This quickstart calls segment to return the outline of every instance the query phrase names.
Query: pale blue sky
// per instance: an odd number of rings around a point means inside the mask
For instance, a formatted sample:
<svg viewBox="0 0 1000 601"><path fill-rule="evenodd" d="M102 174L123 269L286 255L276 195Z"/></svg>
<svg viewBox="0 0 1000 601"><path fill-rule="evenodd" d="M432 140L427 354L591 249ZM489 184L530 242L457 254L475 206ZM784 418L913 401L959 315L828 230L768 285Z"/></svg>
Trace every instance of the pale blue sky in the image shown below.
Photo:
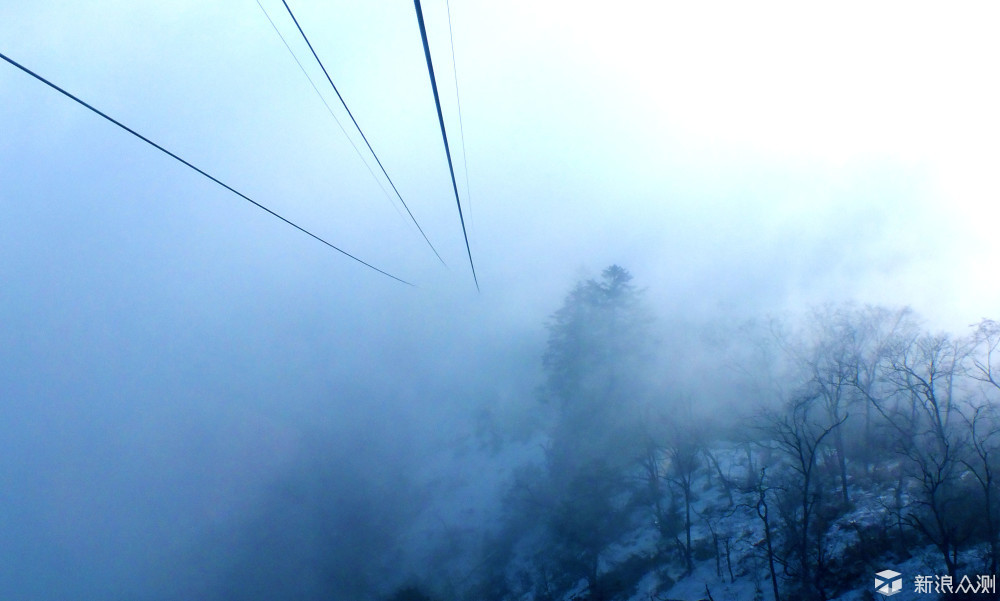
<svg viewBox="0 0 1000 601"><path fill-rule="evenodd" d="M825 254L800 268L775 262L769 272L795 297L832 293L809 278L829 272L843 296L916 305L952 326L980 316L1000 300L996 279L978 277L988 266L990 225L997 218L989 166L996 163L997 85L987 74L998 43L989 34L996 15L977 4L945 13L891 4L851 4L809 11L794 3L740 7L730 4L560 3L456 3L453 12L471 166L473 242L489 295L517 294L518 283L552 283L551 295L571 279L565 266L593 268L617 260L656 281L709 272L736 261L744 271L775 255L802 255L803 245L834 246L856 260L845 265ZM255 3L55 3L16 6L4 22L5 52L271 206L315 228L346 249L430 288L465 280L461 241L410 3L303 3L297 10L346 98L416 214L454 269L443 277L414 229L395 213L299 73ZM223 220L261 229L229 232L238 240L263 233L293 261L324 253L138 143L8 67L3 70L6 188L37 178L54 187L61 209L87 205L90 195L103 200L108 217L133 226L119 198L183 218ZM458 144L443 2L425 7L449 124ZM318 82L323 81L279 3L265 4ZM209 221L196 240L184 239L196 230L180 221L164 235L178 236L193 253L219 222ZM691 259L683 270L670 266L679 254ZM897 295L880 289L888 276ZM948 285L925 286L928 276ZM857 222L878 221L860 232Z"/></svg>

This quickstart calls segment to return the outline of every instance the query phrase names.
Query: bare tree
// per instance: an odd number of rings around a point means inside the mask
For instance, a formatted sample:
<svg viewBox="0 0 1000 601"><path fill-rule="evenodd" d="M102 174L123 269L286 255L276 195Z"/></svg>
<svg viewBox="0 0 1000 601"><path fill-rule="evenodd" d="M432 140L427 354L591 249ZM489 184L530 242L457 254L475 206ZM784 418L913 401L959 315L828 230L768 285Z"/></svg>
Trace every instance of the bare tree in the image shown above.
<svg viewBox="0 0 1000 601"><path fill-rule="evenodd" d="M816 391L827 414L827 418L831 424L843 424L847 419L848 406L855 397L853 384L856 380L858 345L858 330L854 325L851 313L847 309L835 310L828 309L823 313L816 313L813 317L818 336L801 360L809 374L809 383ZM844 428L837 427L833 433L834 450L844 506L850 503L847 457L844 439Z"/></svg>
<svg viewBox="0 0 1000 601"><path fill-rule="evenodd" d="M1000 333L1000 323L994 320L984 319L978 324L972 340L974 350L971 355L973 368L971 374L973 378L990 386L1000 391L1000 355Z"/></svg>
<svg viewBox="0 0 1000 601"><path fill-rule="evenodd" d="M666 452L669 463L667 479L679 491L683 504L684 518L683 522L685 537L683 546L686 574L690 574L694 570L692 543L692 516L694 497L694 481L702 463L702 441L699 430L692 421L683 420L671 426L671 436L666 445Z"/></svg>
<svg viewBox="0 0 1000 601"><path fill-rule="evenodd" d="M912 312L908 308L893 310L880 307L844 305L839 307L826 306L811 313L810 320L799 346L788 345L803 370L805 379L821 401L830 423L845 423L834 431L832 440L842 498L846 507L850 502L848 461L854 457L862 464L864 473L869 474L876 444L874 416L878 414L874 405L886 392L884 384L885 359L893 343L917 331ZM863 423L853 429L846 418L848 412L863 415ZM859 441L851 453L844 439L852 432Z"/></svg>
<svg viewBox="0 0 1000 601"><path fill-rule="evenodd" d="M815 416L818 397L807 395L795 399L784 414L768 414L765 418L765 431L771 442L783 457L786 477L780 491L778 506L786 533L787 551L784 555L785 570L801 593L802 598L826 598L820 583L816 576L824 559L821 542L822 532L812 526L819 505L823 500L823 487L817 477L817 466L822 456L824 440L843 424L848 415L833 423L817 422Z"/></svg>
<svg viewBox="0 0 1000 601"><path fill-rule="evenodd" d="M960 548L973 534L969 520L963 519L960 508L965 500L958 486L963 456L963 431L959 426L962 415L956 397L957 379L962 373L970 347L945 335L920 335L898 339L886 361L885 379L895 388L894 398L899 402L893 410L878 402L876 406L898 433L895 442L897 451L908 459L911 480L916 491L911 510L901 517L908 524L927 538L941 553L949 574L954 577Z"/></svg>
<svg viewBox="0 0 1000 601"><path fill-rule="evenodd" d="M761 545L764 549L768 567L768 572L772 587L774 601L780 601L781 597L778 581L778 573L777 566L782 563L777 554L775 536L770 507L770 500L774 493L767 472L766 466L757 471L751 463L748 467L746 482L739 488L741 492L750 496L752 500L750 504L761 522L763 529L764 538ZM754 574L759 571L755 567Z"/></svg>
<svg viewBox="0 0 1000 601"><path fill-rule="evenodd" d="M731 507L735 504L733 493L733 480L731 476L724 473L717 454L707 447L704 447L701 452L714 472L727 498L728 506Z"/></svg>
<svg viewBox="0 0 1000 601"><path fill-rule="evenodd" d="M898 340L912 337L917 330L917 324L913 312L908 308L892 310L881 307L867 306L863 309L853 312L849 318L854 333L852 337L853 347L851 351L853 379L851 384L863 403L863 424L861 440L861 457L866 475L870 473L876 449L879 445L875 418L879 417L886 398L894 394L894 389L887 384L884 374L888 367L888 356Z"/></svg>
<svg viewBox="0 0 1000 601"><path fill-rule="evenodd" d="M984 402L973 409L971 417L966 419L970 432L970 444L972 451L967 458L960 461L973 475L982 490L982 512L986 538L990 548L989 570L996 575L1000 558L1000 503L998 503L1000 467L1000 418L996 406Z"/></svg>
<svg viewBox="0 0 1000 601"><path fill-rule="evenodd" d="M990 550L989 570L996 575L1000 561L1000 481L1000 412L994 404L988 400L974 408L969 423L974 459L963 462L975 476L983 492L984 516ZM971 377L987 386L994 394L1000 390L1000 357L995 356L1000 354L1000 322L984 319L978 325L972 337L973 350L970 354L972 366Z"/></svg>

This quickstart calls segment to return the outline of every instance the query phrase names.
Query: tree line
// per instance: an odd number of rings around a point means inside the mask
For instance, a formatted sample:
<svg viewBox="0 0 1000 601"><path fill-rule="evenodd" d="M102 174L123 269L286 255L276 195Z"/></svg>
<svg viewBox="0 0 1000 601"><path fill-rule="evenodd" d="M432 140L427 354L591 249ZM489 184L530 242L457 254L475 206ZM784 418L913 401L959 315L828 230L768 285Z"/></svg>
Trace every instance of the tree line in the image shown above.
<svg viewBox="0 0 1000 601"><path fill-rule="evenodd" d="M1000 393L1000 324L986 318L962 335L929 332L912 310L850 305L822 307L797 320L773 319L725 332L714 371L734 382L727 399L674 394L658 375L663 367L651 309L627 269L612 265L598 278L579 281L550 319L537 411L544 415L537 459L519 468L507 487L503 515L487 533L479 558L461 587L450 586L445 597L494 600L629 599L643 586L650 599L662 599L673 584L707 568L714 583L748 580L757 599L823 601L868 584L874 569L903 562L920 548L934 548L940 569L957 583L964 574L997 574L1000 555L1000 418L995 401ZM710 582L701 596L711 600Z"/></svg>

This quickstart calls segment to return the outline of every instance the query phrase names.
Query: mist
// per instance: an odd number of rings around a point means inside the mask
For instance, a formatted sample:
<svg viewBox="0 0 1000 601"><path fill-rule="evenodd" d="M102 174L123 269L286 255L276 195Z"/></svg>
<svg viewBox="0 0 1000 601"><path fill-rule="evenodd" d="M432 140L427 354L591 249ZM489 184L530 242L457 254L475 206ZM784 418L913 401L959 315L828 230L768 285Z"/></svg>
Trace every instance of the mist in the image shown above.
<svg viewBox="0 0 1000 601"><path fill-rule="evenodd" d="M944 15L903 6L816 11L776 3L760 7L503 3L425 2L424 9L479 289L473 283L412 6L406 3L305 2L291 6L399 190L447 266L437 261L366 153L360 159L254 2L139 4L111 0L83 5L43 2L0 7L0 51L261 203L414 287L395 282L296 231L5 63L0 64L0 563L0 597L14 599L381 599L412 584L446 598L469 598L497 539L510 532L513 483L550 464L559 419L545 363L554 317L580 283L597 282L612 264L626 269L650 317L642 331L652 348L638 372L644 401L662 408L687 398L697 416L725 413L733 422L760 409L762 371L747 377L756 343L772 318L799 325L816 306L912 308L927 330L962 337L1000 306L993 247L998 88L984 74L997 54L996 14L982 6ZM359 148L364 147L280 3L261 2Z"/></svg>

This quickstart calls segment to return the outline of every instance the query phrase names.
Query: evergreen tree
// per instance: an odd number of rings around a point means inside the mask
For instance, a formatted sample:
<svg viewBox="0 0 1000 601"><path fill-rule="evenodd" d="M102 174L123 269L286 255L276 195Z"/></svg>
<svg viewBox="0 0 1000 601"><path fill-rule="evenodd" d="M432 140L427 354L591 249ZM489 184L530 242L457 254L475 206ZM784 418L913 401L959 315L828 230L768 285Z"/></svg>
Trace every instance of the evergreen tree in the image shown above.
<svg viewBox="0 0 1000 601"><path fill-rule="evenodd" d="M601 278L578 283L550 321L548 347L543 361L547 374L547 400L555 404L556 417L550 435L546 480L543 487L549 508L545 517L553 551L551 560L558 565L556 572L587 579L591 600L604 597L601 554L626 531L635 508L635 478L630 477L642 458L641 410L650 359L649 326L651 320L628 271L616 265L603 270Z"/></svg>
<svg viewBox="0 0 1000 601"><path fill-rule="evenodd" d="M613 264L603 271L600 279L579 282L567 296L562 306L550 319L548 345L544 358L547 380L547 399L556 404L557 421L552 433L553 468L569 468L598 459L617 463L624 451L630 461L634 457L623 443L639 440L635 433L648 377L651 348L649 326L652 320L628 270Z"/></svg>

